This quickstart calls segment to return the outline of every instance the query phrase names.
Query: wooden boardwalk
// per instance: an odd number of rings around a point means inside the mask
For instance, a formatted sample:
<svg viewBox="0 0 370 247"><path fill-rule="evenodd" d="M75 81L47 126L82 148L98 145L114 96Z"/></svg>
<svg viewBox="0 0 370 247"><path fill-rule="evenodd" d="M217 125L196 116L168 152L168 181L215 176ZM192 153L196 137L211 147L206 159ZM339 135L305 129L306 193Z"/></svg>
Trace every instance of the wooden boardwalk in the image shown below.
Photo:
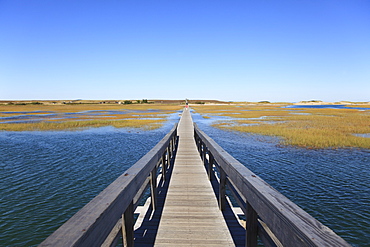
<svg viewBox="0 0 370 247"><path fill-rule="evenodd" d="M207 175L203 164L195 144L193 123L189 110L185 110L179 124L178 130L179 140L178 149L165 201L162 209L156 209L162 212L154 243L154 246L235 246L221 211L219 210L218 203Z"/></svg>
<svg viewBox="0 0 370 247"><path fill-rule="evenodd" d="M234 246L234 244L225 221L221 212L218 207L217 201L210 182L207 176L206 171L196 147L194 139L194 131L193 122L189 110L185 110L179 124L178 130L179 140L179 145L175 160L174 167L164 207L155 242L155 246Z"/></svg>

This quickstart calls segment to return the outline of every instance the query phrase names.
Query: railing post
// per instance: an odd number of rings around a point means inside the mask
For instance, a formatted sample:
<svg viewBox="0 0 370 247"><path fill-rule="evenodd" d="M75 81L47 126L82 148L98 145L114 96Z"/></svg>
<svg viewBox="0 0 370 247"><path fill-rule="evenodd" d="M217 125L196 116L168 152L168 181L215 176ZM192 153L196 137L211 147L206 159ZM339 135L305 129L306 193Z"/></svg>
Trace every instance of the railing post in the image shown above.
<svg viewBox="0 0 370 247"><path fill-rule="evenodd" d="M225 208L226 204L226 174L222 168L220 166L219 169L220 176L219 189L219 207L222 212Z"/></svg>
<svg viewBox="0 0 370 247"><path fill-rule="evenodd" d="M207 162L206 158L207 150L208 150L206 145L203 143L203 155L202 156L203 162L206 166Z"/></svg>
<svg viewBox="0 0 370 247"><path fill-rule="evenodd" d="M167 165L170 166L171 164L170 150L170 146L168 146L167 149Z"/></svg>
<svg viewBox="0 0 370 247"><path fill-rule="evenodd" d="M176 135L174 135L172 139L173 147L172 145L173 151L174 153L176 149Z"/></svg>
<svg viewBox="0 0 370 247"><path fill-rule="evenodd" d="M168 153L170 159L172 156L172 141L171 139L168 147Z"/></svg>
<svg viewBox="0 0 370 247"><path fill-rule="evenodd" d="M127 208L122 216L122 227L123 245L125 247L133 247L134 245L134 210L133 201L131 201L131 202Z"/></svg>
<svg viewBox="0 0 370 247"><path fill-rule="evenodd" d="M204 161L204 156L203 158L204 150L204 142L203 144L202 140L200 140L200 155L202 159L203 163Z"/></svg>
<svg viewBox="0 0 370 247"><path fill-rule="evenodd" d="M174 147L174 143L173 139L171 139L170 144L170 157L172 158L173 157Z"/></svg>
<svg viewBox="0 0 370 247"><path fill-rule="evenodd" d="M167 166L166 157L166 152L164 152L161 159L162 167L162 176L164 182L166 179Z"/></svg>
<svg viewBox="0 0 370 247"><path fill-rule="evenodd" d="M156 209L157 201L157 164L153 169L150 174L151 192L151 200L153 211Z"/></svg>
<svg viewBox="0 0 370 247"><path fill-rule="evenodd" d="M213 155L209 152L209 160L207 169L208 177L211 182L212 179L212 175L213 169L214 159Z"/></svg>
<svg viewBox="0 0 370 247"><path fill-rule="evenodd" d="M258 225L258 216L256 212L251 205L247 201L247 206L246 225L246 247L256 247L257 245Z"/></svg>

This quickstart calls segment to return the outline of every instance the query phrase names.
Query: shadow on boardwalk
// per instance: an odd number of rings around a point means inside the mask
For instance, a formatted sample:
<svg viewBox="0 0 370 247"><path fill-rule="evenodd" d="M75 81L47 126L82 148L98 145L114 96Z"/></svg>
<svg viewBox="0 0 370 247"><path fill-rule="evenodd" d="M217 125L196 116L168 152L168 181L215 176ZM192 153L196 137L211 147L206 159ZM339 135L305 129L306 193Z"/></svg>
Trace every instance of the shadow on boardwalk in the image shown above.
<svg viewBox="0 0 370 247"><path fill-rule="evenodd" d="M226 222L228 228L232 237L234 243L236 247L242 246L244 247L245 245L246 230L239 223L239 221L233 211L229 203L227 203L226 202L224 211L222 211L223 216ZM213 176L211 181L212 187L213 189L216 197L219 198L219 183L215 181L217 181L217 179L212 172Z"/></svg>
<svg viewBox="0 0 370 247"><path fill-rule="evenodd" d="M135 243L136 246L152 246L154 245L158 230L163 210L168 190L171 177L172 176L174 160L176 156L176 151L171 160L170 165L166 173L166 177L165 181L161 176L157 189L157 201L156 210L153 211L152 205L150 205L145 215L142 223L140 227L134 231ZM178 145L178 143L175 144Z"/></svg>
<svg viewBox="0 0 370 247"><path fill-rule="evenodd" d="M165 202L168 190L171 177L172 176L174 159L176 155L176 153L171 161L171 165L167 172L166 176L166 180L160 179L157 189L158 190L157 207L154 213L151 204L148 209L145 215L142 223L140 227L135 230L135 245L140 246L154 246L160 222L162 215ZM245 229L240 225L238 220L234 214L229 204L227 204L225 210L222 212L226 222L228 228L231 234L235 246L245 246ZM212 186L216 196L218 197L218 183L212 181Z"/></svg>

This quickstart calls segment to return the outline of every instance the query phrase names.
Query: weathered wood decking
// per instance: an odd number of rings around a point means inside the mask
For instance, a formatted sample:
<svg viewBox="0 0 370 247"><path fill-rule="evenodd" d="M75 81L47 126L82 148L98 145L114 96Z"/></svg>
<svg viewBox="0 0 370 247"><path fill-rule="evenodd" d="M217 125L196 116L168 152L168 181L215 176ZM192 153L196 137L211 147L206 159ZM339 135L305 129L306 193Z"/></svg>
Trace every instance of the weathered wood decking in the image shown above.
<svg viewBox="0 0 370 247"><path fill-rule="evenodd" d="M185 110L178 127L179 144L172 174L155 242L155 246L234 246L234 244L225 221L221 212L218 207L218 203L209 180L202 161L199 155L194 139L194 129L189 110Z"/></svg>

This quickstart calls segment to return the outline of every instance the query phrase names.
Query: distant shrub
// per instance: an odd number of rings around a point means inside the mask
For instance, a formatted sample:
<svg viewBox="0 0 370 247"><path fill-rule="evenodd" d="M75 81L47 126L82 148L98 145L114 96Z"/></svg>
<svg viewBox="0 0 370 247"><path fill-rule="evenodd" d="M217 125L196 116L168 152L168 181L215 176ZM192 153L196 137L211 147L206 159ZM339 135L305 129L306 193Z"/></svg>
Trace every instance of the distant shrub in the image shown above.
<svg viewBox="0 0 370 247"><path fill-rule="evenodd" d="M205 104L205 102L198 101L196 102L194 103L196 104Z"/></svg>
<svg viewBox="0 0 370 247"><path fill-rule="evenodd" d="M125 99L124 104L132 104L132 101L130 100L126 100Z"/></svg>
<svg viewBox="0 0 370 247"><path fill-rule="evenodd" d="M257 103L260 103L267 104L271 102L267 101L260 101Z"/></svg>
<svg viewBox="0 0 370 247"><path fill-rule="evenodd" d="M300 101L300 103L317 103L322 102L324 101L318 100L309 100L307 101Z"/></svg>

